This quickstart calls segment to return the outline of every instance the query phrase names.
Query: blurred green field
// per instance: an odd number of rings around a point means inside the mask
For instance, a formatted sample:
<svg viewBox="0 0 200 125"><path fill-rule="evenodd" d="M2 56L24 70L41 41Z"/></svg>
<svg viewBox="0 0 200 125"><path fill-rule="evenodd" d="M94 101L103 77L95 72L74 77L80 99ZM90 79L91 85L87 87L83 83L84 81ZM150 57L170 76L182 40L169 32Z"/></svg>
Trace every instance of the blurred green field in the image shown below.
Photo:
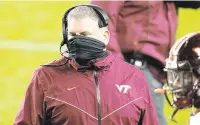
<svg viewBox="0 0 200 125"><path fill-rule="evenodd" d="M0 125L10 125L12 124L22 99L25 91L33 72L40 64L44 64L57 58L60 56L57 48L56 43L59 45L62 37L61 26L61 20L64 13L66 9L73 5L84 3L88 3L88 1L78 1L74 2L70 1L62 2L24 2L0 2L0 51L1 59L0 63L1 67L0 74L0 111L1 115L0 120ZM181 9L179 12L179 26L177 34L177 38L187 33L196 31L200 31L200 10ZM190 109L179 112L175 117L179 123L175 124L169 121L168 120L169 125L187 125ZM165 112L167 119L171 113L173 109L166 104L165 108ZM51 49L44 49L50 47L51 45Z"/></svg>

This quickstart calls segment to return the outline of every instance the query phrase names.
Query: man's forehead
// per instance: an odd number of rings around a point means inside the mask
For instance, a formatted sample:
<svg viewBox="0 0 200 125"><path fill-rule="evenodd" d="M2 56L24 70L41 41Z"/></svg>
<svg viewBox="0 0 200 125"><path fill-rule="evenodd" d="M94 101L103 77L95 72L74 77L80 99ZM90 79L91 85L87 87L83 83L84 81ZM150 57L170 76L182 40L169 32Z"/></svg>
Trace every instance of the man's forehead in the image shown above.
<svg viewBox="0 0 200 125"><path fill-rule="evenodd" d="M98 26L98 20L95 19L91 17L85 16L87 17L79 18L69 17L68 20L68 24L71 23L76 23L89 24L93 24L97 26Z"/></svg>
<svg viewBox="0 0 200 125"><path fill-rule="evenodd" d="M98 21L89 17L85 17L83 18L69 18L68 21L68 31L77 32L75 31L83 32L87 31L96 30L99 28L98 25Z"/></svg>

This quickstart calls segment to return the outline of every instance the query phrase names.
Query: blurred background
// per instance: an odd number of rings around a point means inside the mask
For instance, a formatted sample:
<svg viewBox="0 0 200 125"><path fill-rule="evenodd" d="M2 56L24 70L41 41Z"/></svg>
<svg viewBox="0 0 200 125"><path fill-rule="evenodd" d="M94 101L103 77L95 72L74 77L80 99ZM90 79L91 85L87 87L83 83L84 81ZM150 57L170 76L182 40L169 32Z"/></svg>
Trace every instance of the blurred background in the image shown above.
<svg viewBox="0 0 200 125"><path fill-rule="evenodd" d="M89 3L91 1L71 1L55 2L51 1L45 2L46 1L41 2L37 1L33 2L24 1L12 2L1 1L0 4L0 55L1 59L0 64L1 68L0 73L0 125L12 125L15 117L19 107L28 84L35 69L39 67L40 64L44 64L53 60L60 57L59 50L59 45L62 39L62 27L61 22L64 12L70 7L74 5L81 4ZM200 31L200 9L196 10L186 9L179 9L179 23L176 38L178 38L188 33L196 31ZM179 122L176 124L172 123L169 119L170 113L171 115L173 109L166 103L165 108L165 113L168 120L169 125L188 125L188 120L190 113L190 109L180 111L174 118Z"/></svg>

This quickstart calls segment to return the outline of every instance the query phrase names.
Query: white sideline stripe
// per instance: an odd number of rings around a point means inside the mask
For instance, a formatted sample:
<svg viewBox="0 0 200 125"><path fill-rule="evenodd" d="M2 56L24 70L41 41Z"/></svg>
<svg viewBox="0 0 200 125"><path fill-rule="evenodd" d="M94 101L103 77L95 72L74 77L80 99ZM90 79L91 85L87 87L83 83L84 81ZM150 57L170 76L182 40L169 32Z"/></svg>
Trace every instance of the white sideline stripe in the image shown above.
<svg viewBox="0 0 200 125"><path fill-rule="evenodd" d="M140 97L136 99L135 99L124 105L117 109L105 116L100 120L102 120L116 112L121 109L134 102L138 100L143 98L144 97Z"/></svg>
<svg viewBox="0 0 200 125"><path fill-rule="evenodd" d="M59 42L55 43L36 43L31 41L19 40L0 40L0 49L14 49L18 50L31 51L40 51L55 52L59 52L59 47L60 43Z"/></svg>
<svg viewBox="0 0 200 125"><path fill-rule="evenodd" d="M85 113L91 117L97 120L99 119L97 118L96 117L92 115L80 108L76 106L74 106L74 105L69 103L62 100L57 99L52 97L46 96L46 97L59 101L69 105Z"/></svg>

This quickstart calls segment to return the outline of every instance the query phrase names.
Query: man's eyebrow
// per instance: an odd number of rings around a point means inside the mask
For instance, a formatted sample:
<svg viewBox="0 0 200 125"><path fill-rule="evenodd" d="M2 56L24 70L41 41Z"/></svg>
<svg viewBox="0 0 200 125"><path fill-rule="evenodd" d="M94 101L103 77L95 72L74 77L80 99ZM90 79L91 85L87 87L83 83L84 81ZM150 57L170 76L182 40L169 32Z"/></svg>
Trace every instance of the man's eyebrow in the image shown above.
<svg viewBox="0 0 200 125"><path fill-rule="evenodd" d="M85 34L90 35L91 33L87 31L82 31L84 32L80 32L80 35Z"/></svg>
<svg viewBox="0 0 200 125"><path fill-rule="evenodd" d="M77 34L74 32L68 32L71 34Z"/></svg>
<svg viewBox="0 0 200 125"><path fill-rule="evenodd" d="M91 33L87 31L82 31L84 32L81 32L78 34L83 35L91 35ZM78 33L75 32L69 32L69 34L76 35Z"/></svg>

